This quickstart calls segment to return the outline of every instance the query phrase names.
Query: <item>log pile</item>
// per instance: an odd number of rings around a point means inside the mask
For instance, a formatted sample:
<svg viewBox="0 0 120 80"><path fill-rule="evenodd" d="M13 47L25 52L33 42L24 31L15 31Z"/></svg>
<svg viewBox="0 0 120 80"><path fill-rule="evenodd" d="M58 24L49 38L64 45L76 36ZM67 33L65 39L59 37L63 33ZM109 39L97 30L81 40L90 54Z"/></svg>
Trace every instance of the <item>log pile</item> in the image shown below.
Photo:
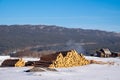
<svg viewBox="0 0 120 80"><path fill-rule="evenodd" d="M3 61L1 65L1 67L14 67L15 65L19 60L20 59L7 59Z"/></svg>
<svg viewBox="0 0 120 80"><path fill-rule="evenodd" d="M49 67L50 64L52 64L52 62L46 61L35 61L34 66L37 67Z"/></svg>
<svg viewBox="0 0 120 80"><path fill-rule="evenodd" d="M90 64L105 64L114 65L114 62L106 62L100 61L90 60Z"/></svg>
<svg viewBox="0 0 120 80"><path fill-rule="evenodd" d="M49 67L50 63L51 64L53 63L48 61L43 61L39 60L41 61L30 61L26 62L25 66L29 66L40 67Z"/></svg>
<svg viewBox="0 0 120 80"><path fill-rule="evenodd" d="M86 59L85 58L82 54L78 54L75 50L68 50L70 51L66 51L55 53L57 54L52 54L41 57L41 60L48 61L52 62L53 63L49 65L50 68L54 68L67 67L80 66L86 65L91 63L90 62L90 61Z"/></svg>
<svg viewBox="0 0 120 80"><path fill-rule="evenodd" d="M1 65L1 67L21 67L25 66L25 61L22 59L6 59L6 61L5 59Z"/></svg>
<svg viewBox="0 0 120 80"><path fill-rule="evenodd" d="M21 67L25 66L25 61L21 58L20 58L15 65L15 67Z"/></svg>

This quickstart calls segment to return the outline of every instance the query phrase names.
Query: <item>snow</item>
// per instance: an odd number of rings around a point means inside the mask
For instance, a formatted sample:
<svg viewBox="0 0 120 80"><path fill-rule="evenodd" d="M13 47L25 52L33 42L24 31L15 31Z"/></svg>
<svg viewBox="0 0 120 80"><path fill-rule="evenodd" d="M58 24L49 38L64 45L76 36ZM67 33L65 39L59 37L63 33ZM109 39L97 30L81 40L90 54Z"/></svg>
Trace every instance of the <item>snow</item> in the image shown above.
<svg viewBox="0 0 120 80"><path fill-rule="evenodd" d="M5 59L9 59L11 57L9 56L0 56L0 66L1 64Z"/></svg>
<svg viewBox="0 0 120 80"><path fill-rule="evenodd" d="M120 80L120 75L119 77L120 71L120 58L105 58L91 57L87 56L86 58L92 60L105 61L103 62L111 61L116 63L113 65L106 64L102 65L98 64L92 64L84 66L73 67L67 68L56 68L58 72L47 71L45 72L25 72L23 71L33 68L31 67L6 67L2 68L1 66L0 71L0 80ZM23 58L27 61L28 60L37 60L39 59L29 58ZM0 56L0 60L2 60L1 58Z"/></svg>
<svg viewBox="0 0 120 80"><path fill-rule="evenodd" d="M22 59L26 62L29 61L39 61L41 59L39 58L32 58L28 57L30 58L26 57Z"/></svg>

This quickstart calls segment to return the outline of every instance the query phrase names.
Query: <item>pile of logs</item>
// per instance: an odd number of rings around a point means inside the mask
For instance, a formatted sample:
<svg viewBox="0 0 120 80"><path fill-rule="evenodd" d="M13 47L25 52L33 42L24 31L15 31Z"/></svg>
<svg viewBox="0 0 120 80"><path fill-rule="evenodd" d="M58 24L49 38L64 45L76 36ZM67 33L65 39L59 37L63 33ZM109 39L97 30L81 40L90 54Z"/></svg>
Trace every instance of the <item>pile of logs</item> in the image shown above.
<svg viewBox="0 0 120 80"><path fill-rule="evenodd" d="M71 50L67 51L63 51L52 54L42 56L39 61L30 61L26 62L22 59L7 59L3 62L1 66L4 67L20 67L27 66L42 67L57 68L67 67L80 66L86 65L89 64L107 64L114 65L114 62L105 62L92 60L88 60L82 55L84 54L79 54L74 50Z"/></svg>
<svg viewBox="0 0 120 80"><path fill-rule="evenodd" d="M55 53L57 54L52 54L41 57L41 60L45 61L49 61L52 62L49 66L50 68L54 68L67 67L80 66L90 64L90 61L86 59L85 58L82 54L78 54L75 50L69 50L71 51L66 51Z"/></svg>
<svg viewBox="0 0 120 80"><path fill-rule="evenodd" d="M1 63L1 67L21 67L25 66L25 61L24 60L20 58L21 59L8 59L4 60L2 64Z"/></svg>
<svg viewBox="0 0 120 80"><path fill-rule="evenodd" d="M51 65L52 63L53 62L45 61L39 60L41 61L30 61L26 62L25 66L29 66L40 67L49 67L50 63Z"/></svg>
<svg viewBox="0 0 120 80"><path fill-rule="evenodd" d="M114 65L114 62L106 62L100 61L90 60L90 64L105 64Z"/></svg>
<svg viewBox="0 0 120 80"><path fill-rule="evenodd" d="M21 67L25 66L25 61L21 58L16 62L15 67Z"/></svg>

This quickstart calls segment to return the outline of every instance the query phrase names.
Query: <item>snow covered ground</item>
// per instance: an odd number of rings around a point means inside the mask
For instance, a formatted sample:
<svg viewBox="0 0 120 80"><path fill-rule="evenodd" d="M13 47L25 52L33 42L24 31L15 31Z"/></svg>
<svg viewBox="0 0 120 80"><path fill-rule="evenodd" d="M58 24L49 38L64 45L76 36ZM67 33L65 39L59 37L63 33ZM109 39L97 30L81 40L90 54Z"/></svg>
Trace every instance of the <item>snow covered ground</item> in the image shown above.
<svg viewBox="0 0 120 80"><path fill-rule="evenodd" d="M106 64L102 65L98 64L92 64L84 66L73 67L67 68L57 68L58 72L47 71L45 72L24 72L24 71L29 69L32 67L8 67L0 68L0 80L120 80L120 75L119 77L120 71L120 58L103 58L91 57L87 57L85 58L89 59L107 62L108 61L115 62L115 64L113 65ZM3 60L7 58L10 58L8 57L0 57L0 62L1 64ZM37 60L39 59L29 58L23 58L27 61L28 60Z"/></svg>

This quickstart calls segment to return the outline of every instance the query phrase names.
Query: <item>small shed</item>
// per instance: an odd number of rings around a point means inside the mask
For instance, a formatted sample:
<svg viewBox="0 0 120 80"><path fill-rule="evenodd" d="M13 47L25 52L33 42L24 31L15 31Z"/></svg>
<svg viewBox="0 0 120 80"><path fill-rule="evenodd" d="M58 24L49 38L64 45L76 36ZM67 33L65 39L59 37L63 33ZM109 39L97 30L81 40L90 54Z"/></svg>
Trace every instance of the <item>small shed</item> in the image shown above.
<svg viewBox="0 0 120 80"><path fill-rule="evenodd" d="M97 55L97 57L110 57L111 55L112 54L108 48L103 48L98 51L96 51Z"/></svg>

